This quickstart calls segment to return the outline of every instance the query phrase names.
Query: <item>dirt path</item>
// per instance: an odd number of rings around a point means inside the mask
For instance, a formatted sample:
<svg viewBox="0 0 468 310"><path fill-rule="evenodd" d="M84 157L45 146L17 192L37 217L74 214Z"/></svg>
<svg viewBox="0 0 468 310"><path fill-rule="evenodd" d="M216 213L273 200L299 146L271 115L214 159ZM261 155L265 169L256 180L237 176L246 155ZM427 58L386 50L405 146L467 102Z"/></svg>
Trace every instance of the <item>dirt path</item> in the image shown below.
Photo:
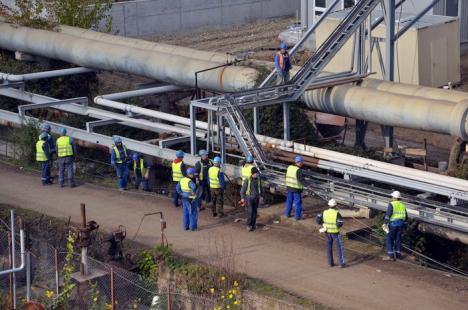
<svg viewBox="0 0 468 310"><path fill-rule="evenodd" d="M313 236L297 237L293 230L280 230L274 229L247 233L242 223L234 223L228 218L223 222L209 217L206 211L200 215L200 232L186 232L181 229L180 216L180 209L172 208L169 198L157 196L145 196L130 192L122 194L115 190L89 184L82 185L74 189L65 188L61 189L56 186L42 187L36 175L18 171L8 166L0 165L0 203L14 205L58 217L66 217L71 216L73 221L79 221L79 205L82 201L87 204L88 218L96 220L104 229L109 230L120 224L127 226L128 236L133 237L143 213L159 210L163 211L168 223L167 235L175 250L180 254L198 259L207 263L213 263L214 244L223 241L233 249L239 270L296 294L323 304L342 309L464 309L468 301L468 281L424 269L405 262L391 263L374 259L366 260L365 255L350 256L350 267L346 269L327 268L322 241ZM158 242L159 223L154 219L148 219L142 226L137 240L150 246Z"/></svg>

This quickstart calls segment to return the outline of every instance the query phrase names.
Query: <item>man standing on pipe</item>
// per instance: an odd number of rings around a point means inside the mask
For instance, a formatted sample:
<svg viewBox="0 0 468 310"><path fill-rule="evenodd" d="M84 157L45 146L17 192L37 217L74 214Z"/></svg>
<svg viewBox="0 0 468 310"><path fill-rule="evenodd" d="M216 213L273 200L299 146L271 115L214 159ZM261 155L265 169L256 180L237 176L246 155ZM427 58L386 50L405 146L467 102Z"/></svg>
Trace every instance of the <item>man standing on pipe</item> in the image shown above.
<svg viewBox="0 0 468 310"><path fill-rule="evenodd" d="M113 136L114 144L111 149L111 164L116 170L118 181L118 187L121 192L127 189L127 184L129 175L129 171L128 167L129 157L128 152L126 148L122 143L121 137L117 136Z"/></svg>
<svg viewBox="0 0 468 310"><path fill-rule="evenodd" d="M41 180L43 185L48 185L52 184L50 173L50 164L51 158L50 147L48 143L47 144L48 135L46 132L42 132L39 136L39 140L36 144L36 161L40 163L41 167Z"/></svg>
<svg viewBox="0 0 468 310"><path fill-rule="evenodd" d="M388 232L386 236L386 241L387 253L388 257L385 257L384 260L392 260L401 259L401 235L402 231L406 224L408 218L407 214L407 210L405 204L401 200L401 195L399 191L395 191L391 193L392 201L388 205L384 221L388 226Z"/></svg>
<svg viewBox="0 0 468 310"><path fill-rule="evenodd" d="M210 188L208 182L208 172L210 167L213 166L213 162L208 158L208 154L206 150L203 149L199 151L200 159L195 165L195 177L197 177L199 187L201 192L200 203L200 210L204 210L205 208L202 203L204 199L207 204L211 202L211 195Z"/></svg>
<svg viewBox="0 0 468 310"><path fill-rule="evenodd" d="M176 152L176 158L172 163L171 168L172 166L172 178L174 185L174 189L175 189L173 197L173 203L175 207L179 207L179 203L180 197L178 192L176 189L177 185L182 179L182 178L186 176L186 168L184 163L183 160L185 153L181 150L180 150Z"/></svg>
<svg viewBox="0 0 468 310"><path fill-rule="evenodd" d="M286 83L289 79L289 72L292 66L291 65L289 54L287 51L288 45L283 42L282 42L279 47L279 52L276 54L275 59L275 66L279 76L278 83L278 84L282 84Z"/></svg>
<svg viewBox="0 0 468 310"><path fill-rule="evenodd" d="M318 224L324 226L318 231L327 233L326 234L327 253L328 263L330 267L334 267L333 250L333 243L335 242L337 247L339 260L340 268L346 267L345 262L343 242L342 238L340 234L340 229L343 224L342 216L337 209L337 204L335 200L331 199L328 203L329 208L322 213L318 215L316 220Z"/></svg>
<svg viewBox="0 0 468 310"><path fill-rule="evenodd" d="M295 208L295 220L300 220L302 217L302 195L304 180L301 167L303 166L303 156L295 156L295 165L290 165L287 170L286 177L287 195L286 200L285 211L284 215L289 218L294 204Z"/></svg>
<svg viewBox="0 0 468 310"><path fill-rule="evenodd" d="M67 173L69 187L75 187L74 172L74 160L76 153L76 147L72 137L67 136L67 130L64 128L60 128L60 136L56 142L56 147L58 159L57 161L58 165L59 173L59 183L61 187L64 187L64 182L65 170Z"/></svg>
<svg viewBox="0 0 468 310"><path fill-rule="evenodd" d="M216 156L213 161L214 166L209 168L208 172L209 184L212 196L212 213L213 217L217 216L222 217L224 216L224 197L225 183L224 174L220 168L221 162L221 158L218 156Z"/></svg>
<svg viewBox="0 0 468 310"><path fill-rule="evenodd" d="M241 191L241 204L247 207L247 229L249 232L256 230L256 224L257 212L260 200L263 194L263 188L261 178L258 169L254 166L251 170L251 176L243 183Z"/></svg>
<svg viewBox="0 0 468 310"><path fill-rule="evenodd" d="M184 230L189 230L195 231L199 228L197 227L198 215L198 206L197 187L194 174L195 170L192 168L188 168L186 172L186 176L182 177L179 182L176 186L176 190L182 199L182 204L183 208L182 213L182 222Z"/></svg>

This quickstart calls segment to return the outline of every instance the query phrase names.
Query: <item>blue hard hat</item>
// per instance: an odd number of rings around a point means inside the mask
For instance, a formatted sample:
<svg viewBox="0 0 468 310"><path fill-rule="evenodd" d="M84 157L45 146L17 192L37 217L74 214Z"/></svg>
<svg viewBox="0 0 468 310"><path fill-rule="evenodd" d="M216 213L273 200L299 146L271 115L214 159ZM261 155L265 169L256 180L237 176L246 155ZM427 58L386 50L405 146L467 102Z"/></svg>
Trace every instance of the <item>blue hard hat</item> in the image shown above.
<svg viewBox="0 0 468 310"><path fill-rule="evenodd" d="M140 159L140 154L137 152L135 152L134 154L133 152L132 159L136 161Z"/></svg>
<svg viewBox="0 0 468 310"><path fill-rule="evenodd" d="M113 139L114 143L118 144L116 143L122 143L122 141L121 137L117 136L113 136Z"/></svg>
<svg viewBox="0 0 468 310"><path fill-rule="evenodd" d="M188 168L187 171L188 176L189 175L193 175L195 171L193 168Z"/></svg>
<svg viewBox="0 0 468 310"><path fill-rule="evenodd" d="M40 133L39 137L41 140L45 140L48 136L49 135L45 132L41 132L41 135Z"/></svg>
<svg viewBox="0 0 468 310"><path fill-rule="evenodd" d="M213 160L214 163L216 164L221 163L221 158L218 156L216 156Z"/></svg>
<svg viewBox="0 0 468 310"><path fill-rule="evenodd" d="M288 47L286 43L282 42L281 43L279 46L280 49L287 49Z"/></svg>
<svg viewBox="0 0 468 310"><path fill-rule="evenodd" d="M199 156L206 156L207 154L207 153L205 149L201 149L200 151L199 149Z"/></svg>
<svg viewBox="0 0 468 310"><path fill-rule="evenodd" d="M60 132L59 130L60 135L64 136L68 133L67 132L66 128L60 128Z"/></svg>
<svg viewBox="0 0 468 310"><path fill-rule="evenodd" d="M41 129L45 131L47 131L51 130L51 126L49 124L45 123L44 122L41 126Z"/></svg>
<svg viewBox="0 0 468 310"><path fill-rule="evenodd" d="M247 155L245 159L247 163L252 163L253 161L253 156L251 155Z"/></svg>
<svg viewBox="0 0 468 310"><path fill-rule="evenodd" d="M179 158L184 158L184 154L185 155L183 151L182 150L178 150L176 153L176 157Z"/></svg>
<svg viewBox="0 0 468 310"><path fill-rule="evenodd" d="M295 157L295 163L302 163L304 160L302 156L299 155Z"/></svg>

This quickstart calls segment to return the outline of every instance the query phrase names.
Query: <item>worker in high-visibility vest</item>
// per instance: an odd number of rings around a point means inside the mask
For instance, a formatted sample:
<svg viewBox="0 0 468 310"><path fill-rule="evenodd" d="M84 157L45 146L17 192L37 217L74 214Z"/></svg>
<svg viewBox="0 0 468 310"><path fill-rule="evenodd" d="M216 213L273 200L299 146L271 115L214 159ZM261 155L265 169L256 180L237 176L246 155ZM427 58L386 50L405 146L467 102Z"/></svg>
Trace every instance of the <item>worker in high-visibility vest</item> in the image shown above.
<svg viewBox="0 0 468 310"><path fill-rule="evenodd" d="M44 122L41 126L41 133L43 132L47 134L47 137L46 142L48 143L50 151L52 161L53 157L56 153L56 145L52 136L50 133L51 133L51 127L49 124L45 123Z"/></svg>
<svg viewBox="0 0 468 310"><path fill-rule="evenodd" d="M186 167L184 161L183 163L183 159L185 155L183 151L181 150L180 150L176 152L176 159L172 162L171 166L172 172L172 180L174 184L173 203L174 207L179 207L179 205L180 197L176 188L181 179L186 176Z"/></svg>
<svg viewBox="0 0 468 310"><path fill-rule="evenodd" d="M134 177L134 185L135 189L139 189L140 188L140 184L142 184L144 192L145 191L150 191L149 184L149 173L151 166L144 158L142 158L140 153L136 152L132 154L132 169Z"/></svg>
<svg viewBox="0 0 468 310"><path fill-rule="evenodd" d="M117 136L113 136L114 145L111 148L111 164L116 170L118 181L117 185L120 191L127 190L127 186L129 175L129 171L128 166L130 157L127 148L123 145L121 137Z"/></svg>
<svg viewBox="0 0 468 310"><path fill-rule="evenodd" d="M186 176L182 177L178 184L176 186L176 190L181 197L183 210L182 211L182 219L183 229L188 230L196 231L198 228L198 202L199 196L197 196L197 186L194 174L195 172L193 168L188 168L186 172Z"/></svg>
<svg viewBox="0 0 468 310"><path fill-rule="evenodd" d="M384 258L384 260L394 260L402 258L401 251L401 236L403 228L406 226L408 218L407 213L406 205L401 201L401 193L398 191L393 191L391 195L392 199L387 208L386 214L384 219L384 223L388 225L388 232L386 236L387 257Z"/></svg>
<svg viewBox="0 0 468 310"><path fill-rule="evenodd" d="M208 158L208 154L206 150L203 149L199 151L200 160L196 162L195 167L195 176L198 181L198 185L201 191L200 204L200 210L204 210L206 208L202 204L203 200L207 204L211 202L211 195L210 188L208 182L208 172L210 167L213 166L213 162Z"/></svg>
<svg viewBox="0 0 468 310"><path fill-rule="evenodd" d="M58 159L57 161L58 165L59 179L59 183L61 187L64 187L64 182L65 170L67 173L69 187L75 187L74 172L74 161L76 154L76 147L73 138L69 137L65 128L60 128L60 137L56 141L56 147Z"/></svg>
<svg viewBox="0 0 468 310"><path fill-rule="evenodd" d="M220 167L221 165L221 158L218 156L216 156L213 161L213 166L209 168L208 172L209 186L211 191L212 201L212 213L213 217L219 216L220 217L224 217L224 199L225 183L224 172L222 172Z"/></svg>
<svg viewBox="0 0 468 310"><path fill-rule="evenodd" d="M49 144L47 143L48 135L46 132L42 132L39 136L39 139L36 144L36 160L41 166L41 180L43 185L48 185L52 184L52 179L50 173L50 164L51 156Z"/></svg>
<svg viewBox="0 0 468 310"><path fill-rule="evenodd" d="M248 231L254 231L256 228L256 224L257 212L260 200L263 194L263 187L259 171L255 166L251 170L251 174L243 184L241 190L241 204L247 208L247 220L246 222Z"/></svg>
<svg viewBox="0 0 468 310"><path fill-rule="evenodd" d="M320 232L325 232L326 238L328 263L330 267L334 267L333 250L333 243L335 242L337 247L339 263L341 268L346 267L344 252L343 240L340 233L340 229L343 225L343 220L341 215L337 209L337 202L333 199L329 199L328 204L329 208L322 213L318 215L316 220L319 225L323 225L323 228L320 229Z"/></svg>
<svg viewBox="0 0 468 310"><path fill-rule="evenodd" d="M253 156L249 155L248 154L245 158L245 162L242 167L241 170L242 185L251 175L251 171L254 166L253 161Z"/></svg>
<svg viewBox="0 0 468 310"><path fill-rule="evenodd" d="M285 211L284 213L287 218L291 217L291 212L294 204L295 210L295 219L299 221L302 217L302 193L304 186L304 178L302 174L303 159L302 156L295 156L295 164L288 167L286 174L286 178L287 194L285 207Z"/></svg>

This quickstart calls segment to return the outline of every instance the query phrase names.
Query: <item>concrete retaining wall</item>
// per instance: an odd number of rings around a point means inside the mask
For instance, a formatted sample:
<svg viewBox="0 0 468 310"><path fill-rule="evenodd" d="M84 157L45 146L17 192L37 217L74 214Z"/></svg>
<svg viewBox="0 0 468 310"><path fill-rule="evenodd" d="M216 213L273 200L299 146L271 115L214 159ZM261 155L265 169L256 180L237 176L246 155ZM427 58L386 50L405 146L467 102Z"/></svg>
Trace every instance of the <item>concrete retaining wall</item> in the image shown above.
<svg viewBox="0 0 468 310"><path fill-rule="evenodd" d="M136 0L138 1L118 2L113 5L111 12L113 19L113 27L112 32L124 36L137 36L157 34L167 34L181 31L196 30L202 28L218 28L224 26L242 24L264 18L269 18L290 15L294 15L299 8L299 0Z"/></svg>

